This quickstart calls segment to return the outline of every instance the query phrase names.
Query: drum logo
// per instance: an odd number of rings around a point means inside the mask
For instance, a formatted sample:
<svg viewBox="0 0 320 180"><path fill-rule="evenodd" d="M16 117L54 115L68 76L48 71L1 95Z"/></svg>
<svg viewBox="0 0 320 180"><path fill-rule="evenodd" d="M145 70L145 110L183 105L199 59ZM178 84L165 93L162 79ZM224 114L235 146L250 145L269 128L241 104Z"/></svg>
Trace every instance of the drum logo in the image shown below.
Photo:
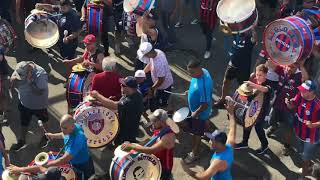
<svg viewBox="0 0 320 180"><path fill-rule="evenodd" d="M276 37L275 42L276 46L280 51L285 52L289 50L290 48L290 38L286 35L284 34L280 34Z"/></svg>
<svg viewBox="0 0 320 180"><path fill-rule="evenodd" d="M250 107L249 112L249 117L251 117L255 115L258 109L259 103L258 101L254 101Z"/></svg>
<svg viewBox="0 0 320 180"><path fill-rule="evenodd" d="M88 121L88 127L92 133L94 133L96 135L100 134L104 127L104 119L93 119L95 120Z"/></svg>

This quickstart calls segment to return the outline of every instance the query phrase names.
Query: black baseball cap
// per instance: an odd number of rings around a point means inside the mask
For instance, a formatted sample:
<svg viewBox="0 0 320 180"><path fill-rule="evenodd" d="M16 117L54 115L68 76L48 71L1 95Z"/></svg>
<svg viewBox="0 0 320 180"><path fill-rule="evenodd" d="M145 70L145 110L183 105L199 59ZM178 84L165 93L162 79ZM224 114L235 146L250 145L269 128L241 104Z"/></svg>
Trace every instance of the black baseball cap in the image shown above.
<svg viewBox="0 0 320 180"><path fill-rule="evenodd" d="M118 81L123 85L131 88L137 88L137 84L138 84L136 80L133 76L127 76L126 78L122 78Z"/></svg>
<svg viewBox="0 0 320 180"><path fill-rule="evenodd" d="M216 130L212 133L205 133L206 136L212 140L217 141L215 142L220 142L220 143L225 145L227 140L227 136L225 132L222 132L218 130Z"/></svg>

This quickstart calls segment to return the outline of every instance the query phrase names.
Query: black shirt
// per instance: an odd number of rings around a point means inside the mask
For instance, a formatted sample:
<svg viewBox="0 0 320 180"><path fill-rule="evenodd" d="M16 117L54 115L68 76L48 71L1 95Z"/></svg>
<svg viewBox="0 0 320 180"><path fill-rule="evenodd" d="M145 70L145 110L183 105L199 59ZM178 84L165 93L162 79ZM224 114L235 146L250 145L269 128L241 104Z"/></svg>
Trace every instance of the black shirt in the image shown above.
<svg viewBox="0 0 320 180"><path fill-rule="evenodd" d="M60 44L63 40L64 36L64 31L67 30L69 35L74 32L78 32L81 28L81 24L80 17L79 17L74 9L73 9L68 12L69 13L64 14L59 18L58 23L60 36L59 40ZM71 40L69 44L73 43L77 43L78 39L79 38L74 38L76 39Z"/></svg>
<svg viewBox="0 0 320 180"><path fill-rule="evenodd" d="M0 75L5 75L5 76L9 74L9 69L6 59L2 59L4 60L0 61ZM1 53L0 56L2 56Z"/></svg>
<svg viewBox="0 0 320 180"><path fill-rule="evenodd" d="M231 64L229 62L229 65L232 65L234 67L244 69L250 69L251 65L251 61L252 51L255 44L251 41L251 35L249 35L244 38L244 39L235 40L238 41L237 44L233 46L233 54L231 57L231 61L230 59Z"/></svg>
<svg viewBox="0 0 320 180"><path fill-rule="evenodd" d="M115 142L118 146L119 145L125 141L136 142L135 138L137 137L139 128L139 124L142 113L144 108L143 105L143 99L142 95L138 92L135 93L128 96L123 96L120 100L118 106L119 122L120 126L120 130L118 134L117 138Z"/></svg>

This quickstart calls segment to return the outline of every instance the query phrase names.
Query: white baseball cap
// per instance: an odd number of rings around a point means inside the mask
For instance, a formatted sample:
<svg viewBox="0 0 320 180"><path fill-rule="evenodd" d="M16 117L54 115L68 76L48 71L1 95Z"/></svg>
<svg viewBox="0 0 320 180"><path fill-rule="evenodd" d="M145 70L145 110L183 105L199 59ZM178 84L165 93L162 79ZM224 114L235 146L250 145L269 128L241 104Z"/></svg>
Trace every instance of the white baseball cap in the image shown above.
<svg viewBox="0 0 320 180"><path fill-rule="evenodd" d="M153 48L151 44L152 43L146 42L142 42L144 43L141 43L138 50L137 49L137 53L138 59L142 61L145 55L150 52Z"/></svg>
<svg viewBox="0 0 320 180"><path fill-rule="evenodd" d="M142 70L137 70L135 73L134 77L138 77L145 78L146 76L145 72Z"/></svg>

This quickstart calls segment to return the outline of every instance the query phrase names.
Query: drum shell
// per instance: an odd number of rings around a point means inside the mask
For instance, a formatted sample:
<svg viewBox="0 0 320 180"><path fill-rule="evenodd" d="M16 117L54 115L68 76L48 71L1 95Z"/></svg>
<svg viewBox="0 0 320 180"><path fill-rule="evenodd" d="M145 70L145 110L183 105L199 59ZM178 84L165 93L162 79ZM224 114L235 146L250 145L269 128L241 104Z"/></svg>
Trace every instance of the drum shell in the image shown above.
<svg viewBox="0 0 320 180"><path fill-rule="evenodd" d="M66 97L68 104L69 107L72 108L76 108L91 89L92 80L95 73L86 71L82 71L84 72L75 72L71 73L68 79L66 91Z"/></svg>
<svg viewBox="0 0 320 180"><path fill-rule="evenodd" d="M58 27L56 23L57 19L52 17L52 15L44 11L38 11L36 10L31 13L25 20L25 28L24 32L26 41L31 45L34 47L39 48L49 48L56 44L58 42L59 38L59 31Z"/></svg>
<svg viewBox="0 0 320 180"><path fill-rule="evenodd" d="M146 10L151 10L156 2L154 1L156 0L135 0L134 2L137 4L133 5L131 3L132 1L128 0L124 0L124 11L127 12L131 13L132 12L137 15L142 16Z"/></svg>
<svg viewBox="0 0 320 180"><path fill-rule="evenodd" d="M265 29L263 38L265 43L264 44L266 51L267 55L275 62L282 65L288 65L306 59L311 54L313 47L315 39L314 34L311 28L310 28L305 20L297 16L291 16L286 18L274 21L267 25Z"/></svg>
<svg viewBox="0 0 320 180"><path fill-rule="evenodd" d="M87 19L86 23L88 32L89 34L93 34L97 35L101 33L102 32L103 20L103 14L104 6L101 4L97 4L89 3L87 6Z"/></svg>
<svg viewBox="0 0 320 180"><path fill-rule="evenodd" d="M238 104L235 105L234 113L235 119L237 123L243 126L244 125L244 121L247 109L246 109L242 106ZM237 102L244 105L246 104L240 99L240 96L238 92L236 91L233 96L232 99Z"/></svg>
<svg viewBox="0 0 320 180"><path fill-rule="evenodd" d="M15 41L17 37L15 32L11 25L4 19L0 19L0 48L2 48L6 51L7 51L13 48L15 44Z"/></svg>

